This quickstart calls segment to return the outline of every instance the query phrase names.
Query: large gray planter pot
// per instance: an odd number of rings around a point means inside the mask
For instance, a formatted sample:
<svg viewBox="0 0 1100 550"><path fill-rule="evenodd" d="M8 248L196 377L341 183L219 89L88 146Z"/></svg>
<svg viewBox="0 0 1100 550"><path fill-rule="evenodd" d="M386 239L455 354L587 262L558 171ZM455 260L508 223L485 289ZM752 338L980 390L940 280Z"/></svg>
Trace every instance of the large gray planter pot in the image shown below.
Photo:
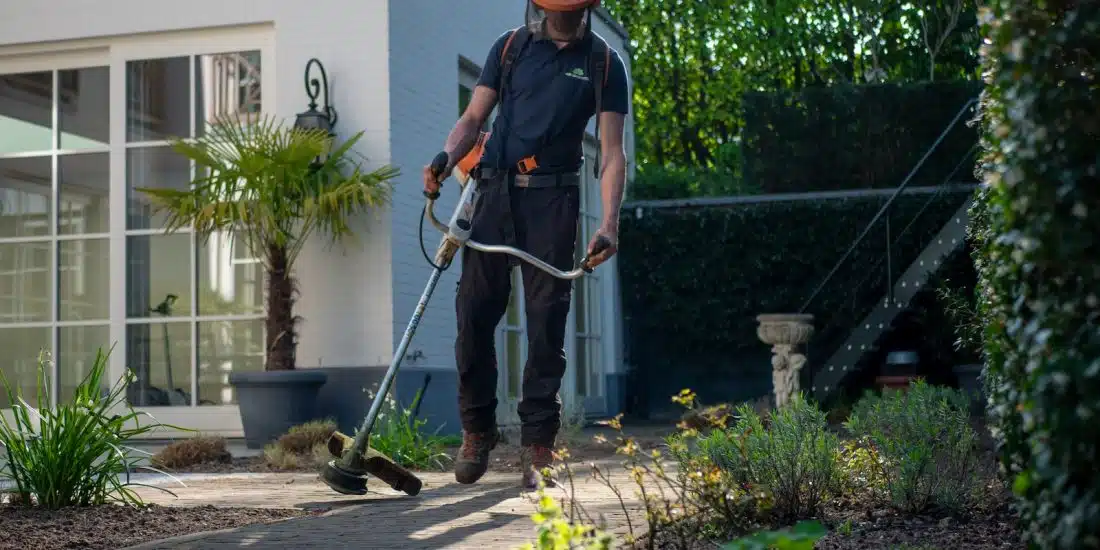
<svg viewBox="0 0 1100 550"><path fill-rule="evenodd" d="M288 431L291 427L316 419L318 392L328 379L325 373L312 370L288 370L290 371L236 372L230 374L229 381L236 391L246 444L249 449L261 449Z"/></svg>

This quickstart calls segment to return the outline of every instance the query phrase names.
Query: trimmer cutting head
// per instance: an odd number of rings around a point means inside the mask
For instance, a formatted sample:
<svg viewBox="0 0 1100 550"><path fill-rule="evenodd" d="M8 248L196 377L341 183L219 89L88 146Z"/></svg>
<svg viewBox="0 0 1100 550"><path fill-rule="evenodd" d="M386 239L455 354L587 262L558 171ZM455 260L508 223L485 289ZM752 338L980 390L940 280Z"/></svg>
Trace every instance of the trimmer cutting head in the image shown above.
<svg viewBox="0 0 1100 550"><path fill-rule="evenodd" d="M343 469L338 465L336 460L330 460L322 469L320 475L321 480L336 492L347 495L363 495L367 493L367 477L350 472Z"/></svg>
<svg viewBox="0 0 1100 550"><path fill-rule="evenodd" d="M411 496L417 495L422 487L422 482L417 476L388 457L368 446L365 459L358 457L354 460L344 460L344 455L355 452L352 438L337 431L331 435L327 445L330 453L337 460L329 461L323 468L319 477L332 489L341 494L362 495L367 493L367 476L373 476L386 483L395 490L404 492ZM347 467L349 463L353 465L354 470Z"/></svg>

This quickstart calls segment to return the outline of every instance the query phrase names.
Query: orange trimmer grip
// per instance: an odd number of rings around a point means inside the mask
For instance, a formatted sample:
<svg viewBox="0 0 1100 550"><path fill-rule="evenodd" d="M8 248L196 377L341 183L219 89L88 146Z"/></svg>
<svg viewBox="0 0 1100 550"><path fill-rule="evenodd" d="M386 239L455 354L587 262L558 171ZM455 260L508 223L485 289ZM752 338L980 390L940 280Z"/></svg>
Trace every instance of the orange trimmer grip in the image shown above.
<svg viewBox="0 0 1100 550"><path fill-rule="evenodd" d="M485 143L492 132L480 132L479 136L475 144L471 149L455 166L455 176L463 183L469 179L472 171L480 161L484 151Z"/></svg>

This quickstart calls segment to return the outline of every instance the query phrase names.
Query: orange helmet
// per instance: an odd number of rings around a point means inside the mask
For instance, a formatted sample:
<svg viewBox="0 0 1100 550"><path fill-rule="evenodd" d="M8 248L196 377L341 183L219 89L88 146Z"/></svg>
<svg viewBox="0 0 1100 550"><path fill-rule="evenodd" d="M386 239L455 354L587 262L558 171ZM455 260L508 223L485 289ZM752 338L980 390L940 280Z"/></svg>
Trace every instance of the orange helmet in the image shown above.
<svg viewBox="0 0 1100 550"><path fill-rule="evenodd" d="M531 0L535 5L545 10L550 11L564 12L580 10L599 6L601 0Z"/></svg>
<svg viewBox="0 0 1100 550"><path fill-rule="evenodd" d="M562 39L572 41L581 39L588 31L592 9L599 6L600 0L530 0L527 4L526 17L526 25L532 32L539 34L543 32L548 20L552 20L556 36Z"/></svg>

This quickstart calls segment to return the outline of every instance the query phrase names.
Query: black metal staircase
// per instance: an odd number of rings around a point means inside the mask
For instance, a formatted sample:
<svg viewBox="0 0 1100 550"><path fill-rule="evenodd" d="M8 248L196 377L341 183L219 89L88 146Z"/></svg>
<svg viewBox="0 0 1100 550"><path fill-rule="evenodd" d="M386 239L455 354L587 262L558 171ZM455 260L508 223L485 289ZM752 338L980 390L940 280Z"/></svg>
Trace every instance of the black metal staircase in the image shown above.
<svg viewBox="0 0 1100 550"><path fill-rule="evenodd" d="M931 276L938 270L946 257L964 244L973 184L961 189L950 182L978 147L976 143L958 162L955 168L898 233L891 232L891 207L907 190L909 183L944 139L978 103L975 97L967 102L821 282L802 307L799 313L815 313L818 332L810 346L809 391L817 401L825 401L834 394L846 377L860 370L865 356L877 348L877 343L899 315L908 308L913 299ZM882 293L881 298L871 304L854 297L845 312L823 307L819 299L830 287L842 281L853 289L852 296L866 296L876 288ZM885 234L883 253L870 265L852 265L854 260L861 261L866 257L852 254L859 248L868 246L872 236L880 237ZM959 204L947 219L928 220L933 202L944 198L944 194L957 194ZM913 236L911 230L930 221L943 224L934 235ZM896 273L895 262L908 266L900 274ZM834 280L839 276L851 277L856 273L860 274L858 279ZM904 239L909 247L898 247Z"/></svg>

